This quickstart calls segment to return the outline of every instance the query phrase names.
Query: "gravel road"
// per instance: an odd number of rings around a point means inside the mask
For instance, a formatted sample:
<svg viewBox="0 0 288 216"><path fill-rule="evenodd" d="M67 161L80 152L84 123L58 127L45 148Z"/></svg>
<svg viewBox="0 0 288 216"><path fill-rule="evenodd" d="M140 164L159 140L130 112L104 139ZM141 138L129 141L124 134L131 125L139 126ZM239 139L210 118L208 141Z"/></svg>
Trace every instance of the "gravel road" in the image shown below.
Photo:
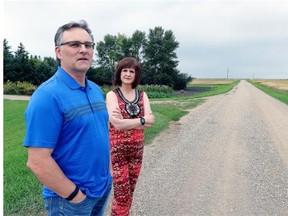
<svg viewBox="0 0 288 216"><path fill-rule="evenodd" d="M241 81L234 89L227 94L209 97L205 103L193 109L178 122L171 124L169 128L157 137L152 144L145 146L143 166L136 189L131 214L133 216L196 216L200 215L231 216L288 216L288 106L272 98L245 81ZM106 215L109 215L111 200L108 204Z"/></svg>

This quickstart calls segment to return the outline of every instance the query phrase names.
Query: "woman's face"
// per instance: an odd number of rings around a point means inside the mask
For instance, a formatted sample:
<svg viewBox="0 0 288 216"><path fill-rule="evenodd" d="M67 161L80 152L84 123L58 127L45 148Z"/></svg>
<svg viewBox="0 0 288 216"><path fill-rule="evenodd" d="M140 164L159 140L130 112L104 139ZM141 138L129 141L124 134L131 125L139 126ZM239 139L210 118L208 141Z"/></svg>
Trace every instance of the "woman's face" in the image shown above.
<svg viewBox="0 0 288 216"><path fill-rule="evenodd" d="M123 68L121 72L121 78L120 76L121 80L123 86L123 84L126 85L132 85L135 79L136 73L135 74L135 69L133 68Z"/></svg>

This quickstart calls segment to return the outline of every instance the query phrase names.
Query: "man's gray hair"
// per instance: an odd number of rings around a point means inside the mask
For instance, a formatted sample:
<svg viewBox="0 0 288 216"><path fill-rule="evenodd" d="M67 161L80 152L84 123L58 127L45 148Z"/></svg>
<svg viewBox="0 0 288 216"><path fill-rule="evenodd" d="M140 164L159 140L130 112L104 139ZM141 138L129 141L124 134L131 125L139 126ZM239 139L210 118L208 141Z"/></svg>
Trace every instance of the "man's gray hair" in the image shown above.
<svg viewBox="0 0 288 216"><path fill-rule="evenodd" d="M73 28L81 28L85 30L89 34L92 39L92 42L94 42L94 37L93 37L91 29L88 26L87 22L85 20L81 20L77 22L73 21L66 24L58 28L58 29L55 35L54 40L55 46L60 46L62 42L62 37L64 32Z"/></svg>

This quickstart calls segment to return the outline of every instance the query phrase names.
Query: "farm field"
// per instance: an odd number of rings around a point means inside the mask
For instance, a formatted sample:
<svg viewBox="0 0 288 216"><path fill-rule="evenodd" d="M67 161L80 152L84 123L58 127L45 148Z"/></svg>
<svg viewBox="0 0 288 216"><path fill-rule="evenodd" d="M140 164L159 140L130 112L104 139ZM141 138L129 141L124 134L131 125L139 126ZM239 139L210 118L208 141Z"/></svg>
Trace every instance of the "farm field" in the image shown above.
<svg viewBox="0 0 288 216"><path fill-rule="evenodd" d="M204 84L202 85L211 84L229 84L234 82L236 80L234 79L193 79L193 81L189 84L201 84L199 85Z"/></svg>
<svg viewBox="0 0 288 216"><path fill-rule="evenodd" d="M260 83L266 86L278 89L284 90L288 90L288 79L268 79L266 80L252 80L255 82Z"/></svg>
<svg viewBox="0 0 288 216"><path fill-rule="evenodd" d="M256 79L252 81L258 83L259 83L264 85L270 87L283 90L288 90L288 79ZM236 80L234 79L195 79L189 84L195 84L199 85L204 84L202 85L211 84L225 84L232 83Z"/></svg>

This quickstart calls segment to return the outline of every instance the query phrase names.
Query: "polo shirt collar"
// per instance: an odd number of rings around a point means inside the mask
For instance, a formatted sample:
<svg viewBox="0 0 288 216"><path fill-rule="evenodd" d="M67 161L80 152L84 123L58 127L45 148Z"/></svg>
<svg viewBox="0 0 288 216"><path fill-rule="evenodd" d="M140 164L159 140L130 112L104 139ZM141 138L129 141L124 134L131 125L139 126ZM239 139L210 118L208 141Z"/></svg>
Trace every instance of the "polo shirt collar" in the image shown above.
<svg viewBox="0 0 288 216"><path fill-rule="evenodd" d="M56 77L60 78L68 87L72 89L76 89L83 88L83 86L82 86L73 78L65 71L59 66L57 71L55 75L56 75ZM86 76L85 78L85 86L91 88L89 85L87 78Z"/></svg>

